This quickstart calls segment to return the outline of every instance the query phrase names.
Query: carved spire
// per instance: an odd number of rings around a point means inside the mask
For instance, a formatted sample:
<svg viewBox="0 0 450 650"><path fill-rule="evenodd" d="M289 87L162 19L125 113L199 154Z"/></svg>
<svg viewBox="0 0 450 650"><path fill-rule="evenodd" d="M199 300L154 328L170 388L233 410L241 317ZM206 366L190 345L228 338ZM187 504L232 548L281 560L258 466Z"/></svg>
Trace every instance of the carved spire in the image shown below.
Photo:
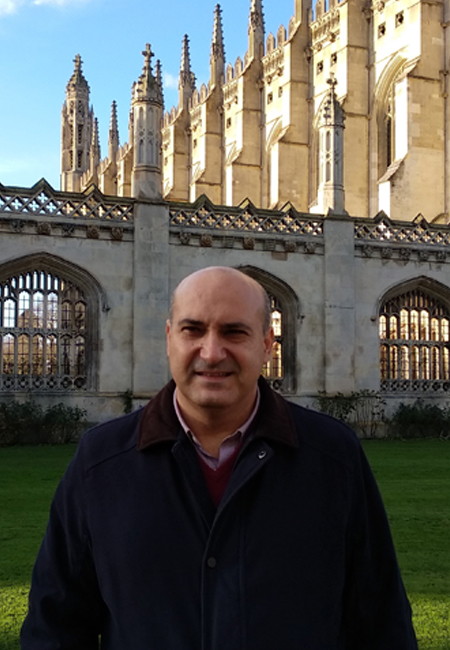
<svg viewBox="0 0 450 650"><path fill-rule="evenodd" d="M89 85L84 76L82 70L82 61L81 57L78 53L75 57L74 62L75 64L74 71L67 84L66 89L67 93L70 93L70 91L83 91L89 95Z"/></svg>
<svg viewBox="0 0 450 650"><path fill-rule="evenodd" d="M164 94L163 90L162 73L162 67L160 59L156 59L155 70L155 79L161 90L161 93L162 103L164 107Z"/></svg>
<svg viewBox="0 0 450 650"><path fill-rule="evenodd" d="M100 162L101 158L100 145L98 124L98 120L96 117L93 124L92 136L89 159L89 165L91 177L92 182L97 183L97 176L98 166Z"/></svg>
<svg viewBox="0 0 450 650"><path fill-rule="evenodd" d="M341 214L345 214L345 199L343 166L345 115L344 111L336 96L335 89L337 82L332 74L327 81L329 88L321 110L321 121L318 128L323 134L320 139L321 144L320 151L318 201L323 213L331 212Z"/></svg>
<svg viewBox="0 0 450 650"><path fill-rule="evenodd" d="M109 133L109 137L108 146L109 158L111 162L115 162L116 155L119 147L119 137L117 115L117 106L116 101L112 101L111 114Z"/></svg>
<svg viewBox="0 0 450 650"><path fill-rule="evenodd" d="M152 67L151 60L154 55L151 49L150 44L146 44L146 48L142 53L144 57L144 62L143 71L137 82L134 83L132 89L133 101L150 101L162 105L163 103L161 78L154 77ZM157 76L158 74L158 68L160 74L160 68L157 64Z"/></svg>
<svg viewBox="0 0 450 650"><path fill-rule="evenodd" d="M264 51L264 17L262 4L262 0L251 0L250 14L249 19L249 27L248 31L249 37L249 58L262 58Z"/></svg>
<svg viewBox="0 0 450 650"><path fill-rule="evenodd" d="M221 8L218 3L215 8L213 34L211 49L210 63L211 73L210 81L212 86L222 84L224 77L225 53L223 39L223 33L221 13Z"/></svg>
<svg viewBox="0 0 450 650"><path fill-rule="evenodd" d="M144 59L143 71L138 80L133 84L130 126L131 136L130 141L133 151L131 194L135 197L157 198L161 196L161 132L160 132L163 108L163 98L160 62L157 62L154 76L152 69L151 60L154 55L148 43L143 53Z"/></svg>
<svg viewBox="0 0 450 650"><path fill-rule="evenodd" d="M67 191L80 191L82 175L89 169L90 161L90 151L92 140L93 118L93 111L89 107L89 86L83 74L81 57L78 53L74 58L75 67L66 87L66 95L62 113L62 140L61 163L61 189Z"/></svg>
<svg viewBox="0 0 450 650"><path fill-rule="evenodd" d="M195 87L195 76L191 70L190 62L189 41L188 36L184 35L182 47L181 63L179 79L179 107L186 109Z"/></svg>

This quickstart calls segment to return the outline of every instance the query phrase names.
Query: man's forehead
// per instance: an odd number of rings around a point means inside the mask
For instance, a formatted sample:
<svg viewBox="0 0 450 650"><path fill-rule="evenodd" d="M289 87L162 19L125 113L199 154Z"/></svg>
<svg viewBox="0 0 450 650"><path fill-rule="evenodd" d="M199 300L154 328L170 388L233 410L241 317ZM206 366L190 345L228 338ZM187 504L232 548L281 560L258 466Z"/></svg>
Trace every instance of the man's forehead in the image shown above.
<svg viewBox="0 0 450 650"><path fill-rule="evenodd" d="M256 298L260 298L262 294L262 289L258 283L248 276L241 272L235 269L227 267L210 267L193 273L182 280L174 291L174 300L181 298L185 295L194 293L200 296L204 296L210 300L220 296L215 292L220 288L222 300L225 295L233 293L252 295Z"/></svg>

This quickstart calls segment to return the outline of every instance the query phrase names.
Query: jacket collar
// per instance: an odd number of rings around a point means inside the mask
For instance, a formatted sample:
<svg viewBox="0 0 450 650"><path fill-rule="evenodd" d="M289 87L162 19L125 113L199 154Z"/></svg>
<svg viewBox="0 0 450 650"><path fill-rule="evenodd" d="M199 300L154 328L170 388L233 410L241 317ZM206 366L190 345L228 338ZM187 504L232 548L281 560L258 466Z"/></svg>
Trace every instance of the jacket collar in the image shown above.
<svg viewBox="0 0 450 650"><path fill-rule="evenodd" d="M143 450L158 443L177 440L181 426L175 412L173 404L173 394L176 385L172 379L146 406L143 410L139 425L137 449ZM298 440L288 402L271 388L261 376L258 382L261 396L260 406L255 419L255 437L260 437L294 447L298 447Z"/></svg>

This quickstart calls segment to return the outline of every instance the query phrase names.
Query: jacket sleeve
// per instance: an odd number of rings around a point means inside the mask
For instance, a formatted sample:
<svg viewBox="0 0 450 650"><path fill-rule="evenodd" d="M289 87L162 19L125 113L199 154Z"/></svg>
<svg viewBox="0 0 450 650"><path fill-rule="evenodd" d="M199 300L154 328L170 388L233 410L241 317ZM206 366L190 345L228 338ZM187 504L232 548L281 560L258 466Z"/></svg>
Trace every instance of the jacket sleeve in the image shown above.
<svg viewBox="0 0 450 650"><path fill-rule="evenodd" d="M411 620L411 610L401 578L387 517L377 484L362 449L361 449L354 478L352 502L352 510L349 523L347 553L347 583L344 606L346 650L384 650L391 648L397 650L417 650L417 644Z"/></svg>
<svg viewBox="0 0 450 650"><path fill-rule="evenodd" d="M92 558L89 534L86 523L86 500L81 445L56 491L52 504L48 525L33 571L31 588L29 596L29 609L21 631L21 650L93 650L98 648L98 638L101 631L104 606L101 598Z"/></svg>

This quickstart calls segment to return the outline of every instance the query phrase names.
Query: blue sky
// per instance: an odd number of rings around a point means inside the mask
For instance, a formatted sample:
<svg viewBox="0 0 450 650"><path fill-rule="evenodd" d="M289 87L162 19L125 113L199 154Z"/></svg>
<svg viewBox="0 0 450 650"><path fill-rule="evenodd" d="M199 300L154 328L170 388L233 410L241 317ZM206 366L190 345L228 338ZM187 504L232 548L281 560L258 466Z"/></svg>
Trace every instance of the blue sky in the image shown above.
<svg viewBox="0 0 450 650"><path fill-rule="evenodd" d="M118 106L119 132L121 145L128 140L128 117L132 84L141 73L143 62L142 51L148 41L162 64L166 111L178 102L177 84L183 35L187 33L190 39L191 64L199 86L209 78L209 58L215 0L178 0L154 2L150 0L0 0L0 182L5 185L31 186L43 176L58 190L60 167L60 119L66 84L72 73L74 56L79 52L83 61L83 70L91 90L90 99L99 122L102 156L106 156L111 103L116 99ZM247 46L247 31L250 0L225 0L221 3L227 63L244 56ZM275 33L281 23L287 26L294 9L294 0L267 0L264 4L266 35L271 31Z"/></svg>

